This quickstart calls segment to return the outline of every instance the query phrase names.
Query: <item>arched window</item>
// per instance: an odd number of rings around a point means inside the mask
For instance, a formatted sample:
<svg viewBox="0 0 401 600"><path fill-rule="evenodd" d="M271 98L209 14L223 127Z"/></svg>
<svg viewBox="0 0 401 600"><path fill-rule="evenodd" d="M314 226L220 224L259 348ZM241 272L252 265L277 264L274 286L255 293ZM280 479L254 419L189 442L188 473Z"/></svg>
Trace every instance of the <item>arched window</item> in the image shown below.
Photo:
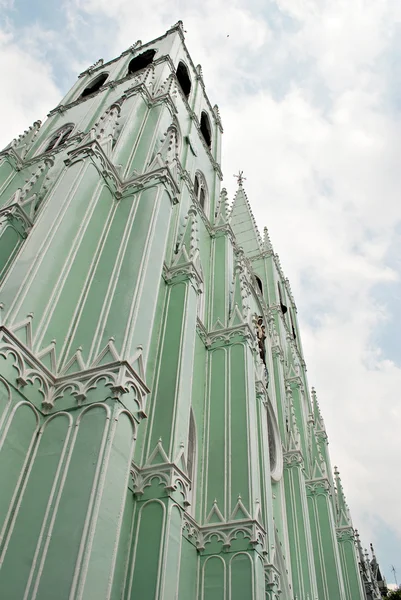
<svg viewBox="0 0 401 600"><path fill-rule="evenodd" d="M200 172L195 173L194 186L194 192L197 199L203 210L206 211L207 192L206 183L203 176Z"/></svg>
<svg viewBox="0 0 401 600"><path fill-rule="evenodd" d="M108 78L108 73L104 73L100 74L91 81L89 85L85 88L80 97L83 98L92 94L98 91L102 86Z"/></svg>
<svg viewBox="0 0 401 600"><path fill-rule="evenodd" d="M281 288L280 282L277 282L279 297L280 305L282 313L284 314L286 313L288 309L286 305L284 304L282 291Z"/></svg>
<svg viewBox="0 0 401 600"><path fill-rule="evenodd" d="M64 126L55 133L46 147L44 151L45 152L55 149L61 146L66 142L74 128L74 124Z"/></svg>
<svg viewBox="0 0 401 600"><path fill-rule="evenodd" d="M152 49L146 51L139 55L134 57L130 62L128 68L128 74L130 75L139 71L143 69L153 62L153 59L156 53L156 51Z"/></svg>
<svg viewBox="0 0 401 600"><path fill-rule="evenodd" d="M196 471L196 430L193 410L191 407L190 412L189 426L188 435L188 442L187 465L187 470L190 481L191 479L192 489L193 489Z"/></svg>
<svg viewBox="0 0 401 600"><path fill-rule="evenodd" d="M176 73L177 78L181 88L186 98L188 99L191 89L191 81L189 75L188 70L186 66L183 62L179 62Z"/></svg>
<svg viewBox="0 0 401 600"><path fill-rule="evenodd" d="M259 289L262 296L263 296L263 287L261 279L257 276L255 274L255 278Z"/></svg>
<svg viewBox="0 0 401 600"><path fill-rule="evenodd" d="M267 406L267 418L268 440L270 464L270 474L273 480L278 481L282 477L283 467L283 459L282 448L277 420L271 407Z"/></svg>
<svg viewBox="0 0 401 600"><path fill-rule="evenodd" d="M201 118L200 127L202 135L209 149L211 148L211 128L209 118L206 112L203 111L201 114Z"/></svg>

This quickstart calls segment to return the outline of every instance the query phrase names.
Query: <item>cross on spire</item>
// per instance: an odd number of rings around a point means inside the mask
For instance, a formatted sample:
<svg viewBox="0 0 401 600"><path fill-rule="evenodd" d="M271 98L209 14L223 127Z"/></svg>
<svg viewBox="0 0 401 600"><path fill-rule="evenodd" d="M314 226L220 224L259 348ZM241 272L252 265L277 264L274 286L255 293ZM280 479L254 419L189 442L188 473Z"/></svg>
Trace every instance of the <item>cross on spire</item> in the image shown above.
<svg viewBox="0 0 401 600"><path fill-rule="evenodd" d="M243 171L239 171L238 174L235 174L234 177L238 179L237 180L238 185L242 187L243 183L246 179L243 175Z"/></svg>

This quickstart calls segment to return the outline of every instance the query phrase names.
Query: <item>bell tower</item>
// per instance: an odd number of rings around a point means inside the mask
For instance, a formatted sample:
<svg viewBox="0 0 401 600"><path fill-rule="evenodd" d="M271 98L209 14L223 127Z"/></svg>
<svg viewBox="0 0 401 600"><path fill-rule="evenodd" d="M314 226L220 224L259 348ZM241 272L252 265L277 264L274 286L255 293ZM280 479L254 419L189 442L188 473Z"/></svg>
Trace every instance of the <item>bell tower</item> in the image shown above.
<svg viewBox="0 0 401 600"><path fill-rule="evenodd" d="M331 474L326 435L315 393L309 391L294 299L267 232L260 238L240 174L234 202L230 209L220 167L222 127L218 107L209 102L200 65L194 66L185 44L181 21L160 37L144 45L139 41L110 62L97 61L83 73L43 125L38 121L0 153L0 595L7 600L281 600L363 600L353 526L338 477Z"/></svg>

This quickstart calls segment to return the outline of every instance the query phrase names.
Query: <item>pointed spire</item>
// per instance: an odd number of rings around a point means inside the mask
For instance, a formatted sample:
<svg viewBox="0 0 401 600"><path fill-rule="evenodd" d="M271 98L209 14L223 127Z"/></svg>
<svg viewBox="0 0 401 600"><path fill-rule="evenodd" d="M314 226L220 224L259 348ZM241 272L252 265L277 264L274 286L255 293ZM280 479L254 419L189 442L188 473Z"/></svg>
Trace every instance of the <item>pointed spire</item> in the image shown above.
<svg viewBox="0 0 401 600"><path fill-rule="evenodd" d="M177 244L177 249L173 264L176 265L180 263L185 263L197 260L199 257L197 211L194 205L192 205L189 210L185 219L182 233Z"/></svg>
<svg viewBox="0 0 401 600"><path fill-rule="evenodd" d="M336 466L334 468L334 473L336 489L337 520L337 527L345 527L352 526L349 510L345 497L339 472Z"/></svg>
<svg viewBox="0 0 401 600"><path fill-rule="evenodd" d="M263 247L264 252L266 252L273 253L273 249L271 241L267 227L264 227Z"/></svg>
<svg viewBox="0 0 401 600"><path fill-rule="evenodd" d="M31 147L33 142L36 137L41 126L41 121L37 120L22 134L17 138L12 141L10 146L19 154L21 159L25 157Z"/></svg>
<svg viewBox="0 0 401 600"><path fill-rule="evenodd" d="M215 221L214 226L221 226L226 224L228 217L228 204L227 191L224 187L221 191L215 214Z"/></svg>
<svg viewBox="0 0 401 600"><path fill-rule="evenodd" d="M178 133L177 126L174 121L168 128L161 142L161 147L148 167L148 171L159 169L168 166L174 179L177 177L177 166L178 144Z"/></svg>
<svg viewBox="0 0 401 600"><path fill-rule="evenodd" d="M250 257L260 254L263 247L261 238L247 197L243 185L244 178L241 171L236 177L238 178L238 187L231 210L229 221L236 237L238 246L242 247L246 255Z"/></svg>
<svg viewBox="0 0 401 600"><path fill-rule="evenodd" d="M320 409L315 388L313 386L311 389L312 402L313 414L315 422L315 427L316 433L323 433L327 437L324 421Z"/></svg>
<svg viewBox="0 0 401 600"><path fill-rule="evenodd" d="M106 110L91 130L89 134L90 139L97 141L108 156L111 152L115 143L115 136L118 125L122 104L126 96L122 96L119 100L106 109Z"/></svg>

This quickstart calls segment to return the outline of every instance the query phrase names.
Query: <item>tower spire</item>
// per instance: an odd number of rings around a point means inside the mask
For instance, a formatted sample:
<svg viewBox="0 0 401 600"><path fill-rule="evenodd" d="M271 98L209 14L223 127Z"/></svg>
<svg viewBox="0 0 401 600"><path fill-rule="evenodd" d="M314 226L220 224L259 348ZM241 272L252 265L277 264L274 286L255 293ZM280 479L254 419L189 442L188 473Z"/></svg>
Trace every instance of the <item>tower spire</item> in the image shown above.
<svg viewBox="0 0 401 600"><path fill-rule="evenodd" d="M230 217L230 223L236 237L238 245L243 248L244 252L247 257L252 257L259 254L263 251L263 243L251 208L246 194L243 185L244 180L246 179L243 175L243 171L239 171L239 175L234 175L237 179L238 183L238 187L231 210Z"/></svg>

